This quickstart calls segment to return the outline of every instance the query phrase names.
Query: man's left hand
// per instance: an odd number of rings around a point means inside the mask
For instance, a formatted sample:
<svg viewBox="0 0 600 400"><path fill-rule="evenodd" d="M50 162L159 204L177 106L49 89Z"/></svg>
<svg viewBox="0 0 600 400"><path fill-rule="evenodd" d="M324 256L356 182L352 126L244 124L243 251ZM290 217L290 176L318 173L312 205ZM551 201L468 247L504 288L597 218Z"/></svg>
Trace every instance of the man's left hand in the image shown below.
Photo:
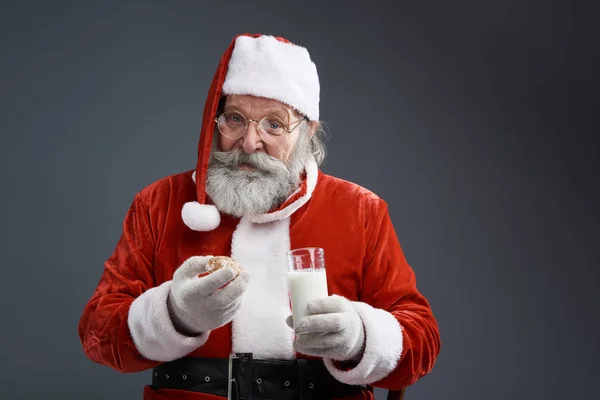
<svg viewBox="0 0 600 400"><path fill-rule="evenodd" d="M333 295L325 298L314 300L308 303L308 311L309 315L296 322L296 333L297 337L294 344L294 350L306 355L331 358L338 361L351 360L359 361L362 356L365 342L365 335L362 321L349 300L341 296ZM292 315L286 321L288 326L292 327Z"/></svg>

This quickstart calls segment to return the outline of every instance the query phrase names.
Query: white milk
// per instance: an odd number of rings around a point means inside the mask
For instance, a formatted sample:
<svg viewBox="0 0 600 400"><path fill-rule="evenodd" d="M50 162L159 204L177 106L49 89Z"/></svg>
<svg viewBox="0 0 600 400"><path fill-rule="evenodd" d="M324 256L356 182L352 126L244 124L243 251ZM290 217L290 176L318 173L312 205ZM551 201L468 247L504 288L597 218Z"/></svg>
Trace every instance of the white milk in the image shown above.
<svg viewBox="0 0 600 400"><path fill-rule="evenodd" d="M328 295L326 273L324 268L319 270L307 270L303 271L299 270L289 272L289 288L291 296L292 309L294 321L294 326L297 326L302 318L308 314L307 303L313 299L327 297Z"/></svg>

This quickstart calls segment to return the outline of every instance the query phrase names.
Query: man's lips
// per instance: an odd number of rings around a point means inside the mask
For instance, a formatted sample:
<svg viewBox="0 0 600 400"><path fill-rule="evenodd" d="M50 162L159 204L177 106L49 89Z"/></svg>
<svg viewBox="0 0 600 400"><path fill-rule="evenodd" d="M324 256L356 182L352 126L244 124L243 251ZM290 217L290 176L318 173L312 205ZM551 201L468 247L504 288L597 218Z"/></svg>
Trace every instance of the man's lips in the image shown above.
<svg viewBox="0 0 600 400"><path fill-rule="evenodd" d="M251 171L255 170L256 168L250 164L248 163L241 163L238 165L239 169L241 169Z"/></svg>

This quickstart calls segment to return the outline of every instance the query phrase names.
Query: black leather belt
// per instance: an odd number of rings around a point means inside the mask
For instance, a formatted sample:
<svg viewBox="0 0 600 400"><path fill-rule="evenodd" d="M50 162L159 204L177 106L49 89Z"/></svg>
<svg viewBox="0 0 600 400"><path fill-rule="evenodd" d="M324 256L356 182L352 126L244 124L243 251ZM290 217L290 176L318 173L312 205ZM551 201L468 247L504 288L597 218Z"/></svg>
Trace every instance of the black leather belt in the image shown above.
<svg viewBox="0 0 600 400"><path fill-rule="evenodd" d="M199 358L187 357L171 362L163 363L152 370L152 389L174 389L212 394L218 396L227 397L230 389L231 399L248 400L256 399L297 400L329 399L355 396L368 389L363 386L355 386L343 384L331 376L321 360L261 360L253 359L251 354L239 354L230 359L214 358Z"/></svg>

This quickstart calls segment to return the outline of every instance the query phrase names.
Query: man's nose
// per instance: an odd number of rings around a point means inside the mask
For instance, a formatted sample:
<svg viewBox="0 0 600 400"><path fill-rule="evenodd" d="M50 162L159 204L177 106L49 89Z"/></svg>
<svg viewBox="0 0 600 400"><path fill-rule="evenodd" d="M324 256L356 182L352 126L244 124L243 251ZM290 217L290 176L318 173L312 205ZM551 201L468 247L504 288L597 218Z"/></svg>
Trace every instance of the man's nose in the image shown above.
<svg viewBox="0 0 600 400"><path fill-rule="evenodd" d="M250 154L258 150L263 150L264 144L259 134L258 129L258 122L253 120L249 120L246 134L242 138L242 147L243 151Z"/></svg>

